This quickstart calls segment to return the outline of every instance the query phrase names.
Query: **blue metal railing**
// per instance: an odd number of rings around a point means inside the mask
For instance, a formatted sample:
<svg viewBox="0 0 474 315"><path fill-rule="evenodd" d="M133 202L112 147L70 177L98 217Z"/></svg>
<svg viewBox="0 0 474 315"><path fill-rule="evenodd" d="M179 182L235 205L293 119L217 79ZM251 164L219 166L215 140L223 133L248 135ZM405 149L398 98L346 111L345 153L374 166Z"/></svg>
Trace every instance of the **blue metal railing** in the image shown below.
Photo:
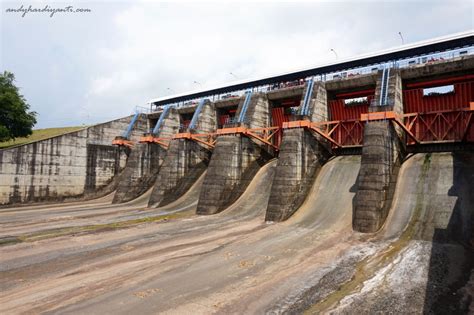
<svg viewBox="0 0 474 315"><path fill-rule="evenodd" d="M390 79L390 71L391 65L390 64L386 65L385 65L382 72L382 76L380 89L379 106L383 106L387 105L388 93L388 87Z"/></svg>
<svg viewBox="0 0 474 315"><path fill-rule="evenodd" d="M122 137L128 139L129 139L130 135L135 124L137 120L141 113L138 111L136 111L131 121L127 127L127 129L122 133Z"/></svg>
<svg viewBox="0 0 474 315"><path fill-rule="evenodd" d="M201 99L194 113L191 121L189 125L188 129L195 129L198 118L203 107L207 99Z"/></svg>
<svg viewBox="0 0 474 315"><path fill-rule="evenodd" d="M383 103L380 104L382 105L386 105L387 103L388 92L388 88L390 80L390 68L389 66L386 70L386 74L385 81L383 84L384 85L383 98Z"/></svg>
<svg viewBox="0 0 474 315"><path fill-rule="evenodd" d="M246 97L243 104L242 109L239 116L238 121L240 123L244 122L246 115L247 110L252 96L252 91L250 90L249 89L246 93Z"/></svg>
<svg viewBox="0 0 474 315"><path fill-rule="evenodd" d="M309 109L309 105L312 95L313 88L314 84L313 78L310 78L307 82L307 87L303 102L302 106L300 110L300 115L308 115Z"/></svg>
<svg viewBox="0 0 474 315"><path fill-rule="evenodd" d="M154 134L152 135L157 135L163 123L165 117L169 111L171 109L172 105L166 105L163 110L163 111L160 116L159 119L152 132Z"/></svg>

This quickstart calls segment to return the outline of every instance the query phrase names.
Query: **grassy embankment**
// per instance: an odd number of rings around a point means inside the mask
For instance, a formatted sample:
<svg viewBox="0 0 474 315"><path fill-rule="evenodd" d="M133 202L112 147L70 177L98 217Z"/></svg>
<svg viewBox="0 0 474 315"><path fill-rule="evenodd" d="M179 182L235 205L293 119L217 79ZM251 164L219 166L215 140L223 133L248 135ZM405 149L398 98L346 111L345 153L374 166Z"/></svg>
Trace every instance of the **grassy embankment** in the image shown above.
<svg viewBox="0 0 474 315"><path fill-rule="evenodd" d="M56 136L86 128L82 126L78 127L71 127L53 128L41 129L33 130L33 134L27 137L16 138L16 139L4 142L0 142L0 149L3 149L33 142L50 138Z"/></svg>

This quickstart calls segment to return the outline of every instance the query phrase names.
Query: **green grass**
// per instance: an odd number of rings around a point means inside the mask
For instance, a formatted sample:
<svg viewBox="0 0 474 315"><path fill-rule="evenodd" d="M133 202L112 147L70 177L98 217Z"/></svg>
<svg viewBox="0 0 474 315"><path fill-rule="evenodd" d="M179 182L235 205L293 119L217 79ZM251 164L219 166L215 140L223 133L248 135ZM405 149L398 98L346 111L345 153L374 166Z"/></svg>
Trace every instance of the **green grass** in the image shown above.
<svg viewBox="0 0 474 315"><path fill-rule="evenodd" d="M24 144L26 144L46 139L56 136L75 131L85 128L86 127L64 127L62 128L53 128L41 129L33 130L33 134L27 137L15 138L17 139L4 142L0 142L0 149L3 149Z"/></svg>

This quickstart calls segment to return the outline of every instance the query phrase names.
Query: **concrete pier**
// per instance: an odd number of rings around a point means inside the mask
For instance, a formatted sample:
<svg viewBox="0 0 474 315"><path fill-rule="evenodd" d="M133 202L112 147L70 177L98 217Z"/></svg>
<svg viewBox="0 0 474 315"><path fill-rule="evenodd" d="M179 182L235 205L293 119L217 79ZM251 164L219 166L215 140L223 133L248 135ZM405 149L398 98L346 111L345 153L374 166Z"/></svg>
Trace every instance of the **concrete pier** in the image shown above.
<svg viewBox="0 0 474 315"><path fill-rule="evenodd" d="M301 205L305 199L320 168L327 160L330 156L327 144L321 137L303 128L297 128L284 130L282 142L280 148L279 157L273 182L265 219L268 221L283 221L289 218ZM313 85L313 89L309 103L309 111L307 116L302 118L315 122L328 121L327 93L323 83L318 82ZM307 83L303 95L305 95L308 85Z"/></svg>
<svg viewBox="0 0 474 315"><path fill-rule="evenodd" d="M166 155L167 150L160 145L155 143L137 143L133 148L127 160L125 168L120 177L116 192L114 196L113 203L123 203L134 199L143 194L154 185L160 167ZM156 136L166 138L171 137L178 132L179 126L179 115L177 109L172 108L168 111L162 113L167 115L165 116L160 130Z"/></svg>
<svg viewBox="0 0 474 315"><path fill-rule="evenodd" d="M247 137L244 136L238 135L225 135L218 137L210 163L203 184L198 204L197 211L198 214L214 214L223 210L238 199L260 168L262 166L272 158L272 155L268 152L259 144ZM248 106L245 121L242 125L251 128L262 128L270 126L270 105L267 97L264 93L253 94ZM242 109L245 97L240 101L236 116L238 117Z"/></svg>
<svg viewBox="0 0 474 315"><path fill-rule="evenodd" d="M174 139L170 141L169 147L162 165L158 173L149 202L150 207L164 206L177 199L187 191L203 173L207 168L212 152L210 148L204 145L188 139ZM207 100L197 118L195 129L186 130L187 132L196 133L205 133L214 132L217 127L216 109L213 103Z"/></svg>
<svg viewBox="0 0 474 315"><path fill-rule="evenodd" d="M404 149L401 138L402 132L389 121L374 121L366 123L364 130L364 141L361 160L361 166L358 178L358 190L354 199L353 218L353 229L360 232L376 232L384 223L391 205L399 170L404 157ZM379 101L383 74L379 73L377 83L375 98L376 103L369 107L369 112L388 111L403 112L402 81L399 71L392 70L389 79L387 101L389 105L381 106Z"/></svg>

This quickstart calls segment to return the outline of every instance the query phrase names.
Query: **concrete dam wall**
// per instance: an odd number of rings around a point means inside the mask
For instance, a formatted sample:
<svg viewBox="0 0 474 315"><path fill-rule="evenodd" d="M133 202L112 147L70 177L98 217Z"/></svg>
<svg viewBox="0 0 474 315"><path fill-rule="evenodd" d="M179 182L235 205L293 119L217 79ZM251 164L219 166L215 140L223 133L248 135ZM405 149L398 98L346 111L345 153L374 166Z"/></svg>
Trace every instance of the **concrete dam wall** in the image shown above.
<svg viewBox="0 0 474 315"><path fill-rule="evenodd" d="M73 199L87 199L99 197L114 191L118 183L117 176L123 169L127 159L128 149L112 146L112 140L125 130L132 117L126 117L52 138L8 149L0 150L0 205L4 206L14 204L36 202L54 202ZM132 139L136 140L146 129L146 119L142 116L138 121L133 132Z"/></svg>
<svg viewBox="0 0 474 315"><path fill-rule="evenodd" d="M465 74L468 69L474 69L474 58L462 56L459 60L387 72L381 70L357 76L315 82L308 80L296 85L224 99L173 107L168 112L160 111L141 116L134 128L130 139L136 144L131 148L112 146L112 140L123 132L131 121L129 117L90 127L80 131L18 147L0 151L0 204L5 205L99 197L114 191L113 203L124 203L135 199L150 191L147 204L150 208L163 207L179 199L205 173L197 204L196 214L209 215L219 213L234 203L248 187L261 167L271 160L276 159L275 175L268 184L271 192L266 211L266 221L284 221L293 216L304 202L321 168L328 160L339 155L354 154L361 155L357 189L353 203L353 229L360 232L376 232L382 227L388 215L397 182L399 168L407 153L407 132L391 120L379 119L345 125L361 119L361 113L372 114L392 112L402 116L414 98L405 99L405 95L411 95L411 85L430 84L441 76L445 80L462 81L463 86L471 81ZM154 137L167 139L167 145L155 143L139 143L140 137L158 124L158 117L163 122ZM255 132L268 128L280 128L270 141L263 136L255 136ZM215 142L207 145L191 137L200 134L213 135ZM458 106L467 106L474 95L473 91L459 92L463 98ZM282 127L294 121L307 122L306 127ZM235 128L254 132L253 136L245 131L234 131L218 135L219 131ZM331 122L342 125L337 130ZM433 102L424 98L416 102ZM323 128L333 129L325 134ZM231 122L230 117L240 118ZM355 99L355 103L346 102Z"/></svg>

